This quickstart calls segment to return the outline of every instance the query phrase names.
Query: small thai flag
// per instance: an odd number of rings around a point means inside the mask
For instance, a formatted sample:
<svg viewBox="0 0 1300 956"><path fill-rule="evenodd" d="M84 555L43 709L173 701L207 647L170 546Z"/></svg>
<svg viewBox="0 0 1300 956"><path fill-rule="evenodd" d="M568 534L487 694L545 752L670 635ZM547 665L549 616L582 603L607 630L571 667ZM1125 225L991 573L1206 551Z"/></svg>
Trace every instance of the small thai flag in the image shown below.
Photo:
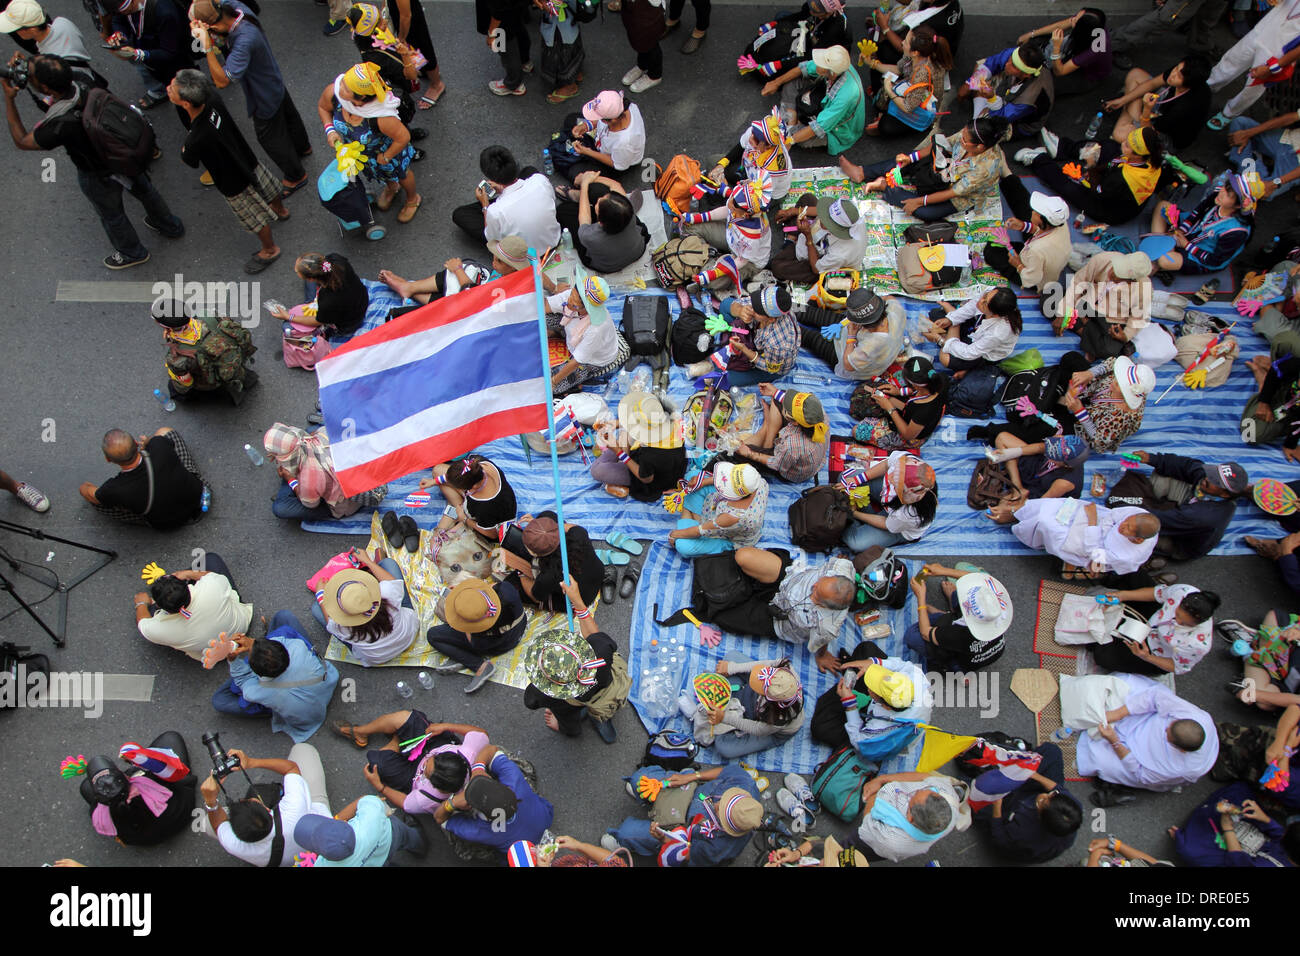
<svg viewBox="0 0 1300 956"><path fill-rule="evenodd" d="M190 769L178 756L175 752L167 748L146 748L134 742L126 742L118 753L122 758L143 769L159 780L165 782L177 782L189 775Z"/></svg>
<svg viewBox="0 0 1300 956"><path fill-rule="evenodd" d="M414 492L404 498L403 503L406 507L417 508L422 508L427 506L432 498L429 492Z"/></svg>

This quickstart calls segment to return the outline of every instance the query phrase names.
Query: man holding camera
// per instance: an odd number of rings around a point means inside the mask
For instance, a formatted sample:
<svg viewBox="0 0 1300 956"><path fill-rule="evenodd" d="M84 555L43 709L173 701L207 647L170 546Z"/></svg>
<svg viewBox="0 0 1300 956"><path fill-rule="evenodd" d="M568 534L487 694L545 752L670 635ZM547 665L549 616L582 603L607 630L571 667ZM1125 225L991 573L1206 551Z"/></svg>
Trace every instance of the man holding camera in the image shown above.
<svg viewBox="0 0 1300 956"><path fill-rule="evenodd" d="M239 749L222 750L218 736L212 733L203 737L216 768L200 786L208 824L223 848L231 855L255 866L266 867L293 866L295 855L304 851L294 838L295 828L302 817L314 814L330 817L323 767L316 748L308 744L297 744L290 750L288 759L250 758ZM231 802L223 809L216 798L223 789L221 781L236 770L266 769L283 776L280 799L270 808L252 788L243 799Z"/></svg>
<svg viewBox="0 0 1300 956"><path fill-rule="evenodd" d="M20 150L39 151L63 147L74 165L81 190L94 208L116 252L102 260L107 268L120 271L149 261L149 252L141 242L123 207L122 196L124 185L145 207L145 225L169 238L180 238L184 233L183 222L174 215L145 172L132 176L116 175L95 147L82 124L82 112L86 104L87 89L75 80L70 66L58 57L39 56L29 59L29 84L38 95L49 97L51 104L42 121L30 132L23 125L15 102L20 88L8 79L0 80L3 89L8 126L14 143Z"/></svg>

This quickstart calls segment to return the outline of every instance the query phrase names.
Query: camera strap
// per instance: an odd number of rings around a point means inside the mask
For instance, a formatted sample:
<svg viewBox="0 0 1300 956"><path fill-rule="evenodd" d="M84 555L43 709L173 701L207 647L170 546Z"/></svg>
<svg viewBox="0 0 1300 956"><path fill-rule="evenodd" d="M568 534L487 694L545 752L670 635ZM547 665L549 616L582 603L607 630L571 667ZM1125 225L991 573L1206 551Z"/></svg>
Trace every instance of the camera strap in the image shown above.
<svg viewBox="0 0 1300 956"><path fill-rule="evenodd" d="M151 511L154 498L155 484L153 471L149 454L145 450L141 449L141 454L144 460L144 464L146 469L147 483L147 499L143 515L147 517Z"/></svg>
<svg viewBox="0 0 1300 956"><path fill-rule="evenodd" d="M274 822L274 827L268 868L277 868L281 865L285 847L285 839L281 814L278 804L271 808Z"/></svg>

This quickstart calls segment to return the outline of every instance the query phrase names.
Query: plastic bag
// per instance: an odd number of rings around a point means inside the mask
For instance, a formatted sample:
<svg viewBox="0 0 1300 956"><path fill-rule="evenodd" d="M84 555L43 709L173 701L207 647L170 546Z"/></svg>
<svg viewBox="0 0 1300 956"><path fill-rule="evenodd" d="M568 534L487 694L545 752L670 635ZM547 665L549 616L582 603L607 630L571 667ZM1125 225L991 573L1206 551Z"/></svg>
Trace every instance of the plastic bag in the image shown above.
<svg viewBox="0 0 1300 956"><path fill-rule="evenodd" d="M674 716L677 712L677 688L664 667L649 668L642 673L640 695L642 707L646 716L655 719L662 719Z"/></svg>

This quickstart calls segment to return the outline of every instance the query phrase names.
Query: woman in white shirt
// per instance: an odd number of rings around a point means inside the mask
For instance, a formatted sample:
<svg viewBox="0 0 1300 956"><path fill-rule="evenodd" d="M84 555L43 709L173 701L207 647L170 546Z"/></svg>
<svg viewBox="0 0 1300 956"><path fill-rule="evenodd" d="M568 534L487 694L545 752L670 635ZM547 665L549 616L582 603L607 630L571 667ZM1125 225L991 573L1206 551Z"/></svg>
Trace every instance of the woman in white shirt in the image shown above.
<svg viewBox="0 0 1300 956"><path fill-rule="evenodd" d="M400 568L393 559L385 557L382 549L376 549L374 561L364 551L353 549L352 554L360 566L339 571L325 582L312 609L313 615L331 635L345 643L359 664L368 667L386 663L406 650L420 631L420 621L406 589Z"/></svg>
<svg viewBox="0 0 1300 956"><path fill-rule="evenodd" d="M608 283L599 276L587 276L579 270L573 287L547 298L547 311L553 315L557 314L570 357L552 372L552 390L557 395L576 390L583 382L611 372L626 361L630 354L630 347L614 326L605 304L610 294Z"/></svg>
<svg viewBox="0 0 1300 956"><path fill-rule="evenodd" d="M843 542L855 555L874 545L886 547L918 540L927 532L934 520L937 510L937 480L933 469L919 457L907 452L895 451L887 459L874 463L864 470L851 468L845 475L845 481L866 485L870 490L870 511L854 509L853 518L843 534Z"/></svg>
<svg viewBox="0 0 1300 956"><path fill-rule="evenodd" d="M938 362L953 372L963 372L1000 361L1011 355L1023 328L1023 323L1016 296L1008 286L988 291L981 298L969 300L956 309L947 302L940 303L946 315L935 320L925 338L941 346Z"/></svg>

